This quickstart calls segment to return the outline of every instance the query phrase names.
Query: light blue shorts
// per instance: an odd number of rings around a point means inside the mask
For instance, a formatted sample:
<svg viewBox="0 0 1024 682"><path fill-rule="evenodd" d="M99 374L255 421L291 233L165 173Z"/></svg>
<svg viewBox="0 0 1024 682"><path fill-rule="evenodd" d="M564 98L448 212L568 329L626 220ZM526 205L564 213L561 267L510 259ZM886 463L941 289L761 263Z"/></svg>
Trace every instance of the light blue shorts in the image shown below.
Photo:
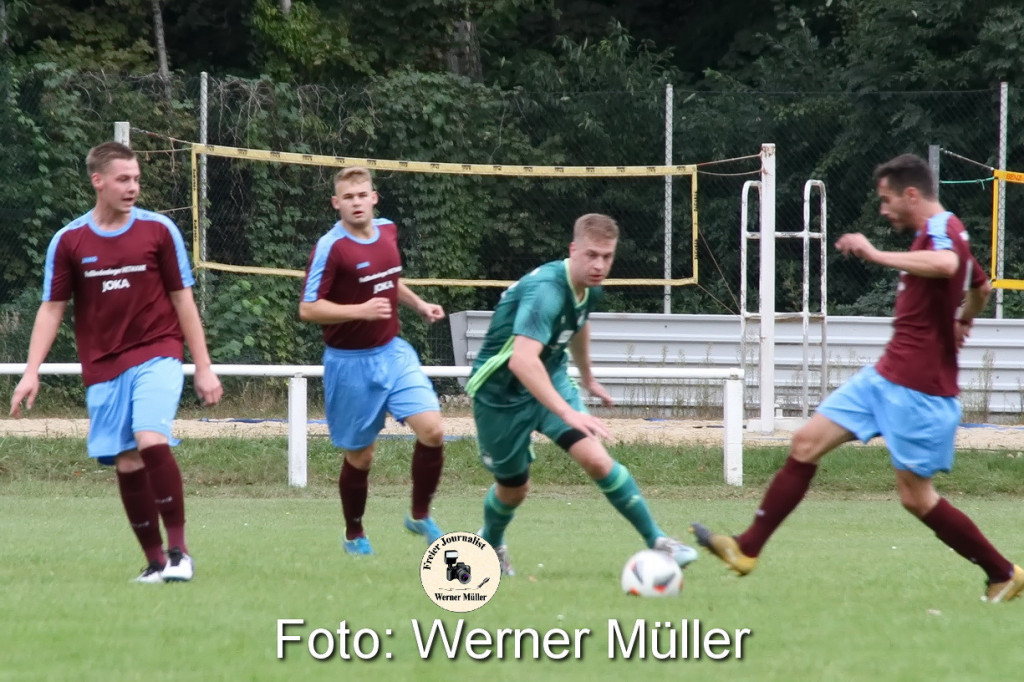
<svg viewBox="0 0 1024 682"><path fill-rule="evenodd" d="M171 436L171 430L178 406L184 380L181 362L173 358L154 358L127 370L113 380L89 386L86 391L86 400L90 421L87 448L89 456L103 464L112 465L115 455L138 448L134 434L140 431L153 431L168 437L171 445L177 445L181 442Z"/></svg>
<svg viewBox="0 0 1024 682"><path fill-rule="evenodd" d="M335 447L347 450L358 450L373 444L385 423L386 413L390 413L396 420L402 421L411 416L425 412L440 411L439 401L430 379L422 371L418 354L407 341L397 337L377 348L358 350L343 350L327 347L323 355L325 404L326 416L332 443Z"/></svg>
<svg viewBox="0 0 1024 682"><path fill-rule="evenodd" d="M958 398L930 395L892 383L880 375L871 365L862 369L819 405L817 412L850 431L863 443L880 434L884 438L894 468L908 471L925 478L931 478L937 471L950 472L954 459L955 434L961 418L961 405Z"/></svg>

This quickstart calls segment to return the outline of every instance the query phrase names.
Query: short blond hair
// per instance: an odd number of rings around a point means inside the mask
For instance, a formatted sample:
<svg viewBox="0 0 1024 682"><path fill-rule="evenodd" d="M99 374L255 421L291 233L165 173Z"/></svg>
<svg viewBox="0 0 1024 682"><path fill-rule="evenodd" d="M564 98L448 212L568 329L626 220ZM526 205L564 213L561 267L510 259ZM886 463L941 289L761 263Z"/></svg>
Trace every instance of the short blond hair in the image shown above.
<svg viewBox="0 0 1024 682"><path fill-rule="evenodd" d="M353 166L340 169L336 174L334 178L334 187L343 182L349 183L368 182L372 183L372 176L368 168L360 166Z"/></svg>
<svg viewBox="0 0 1024 682"><path fill-rule="evenodd" d="M86 165L87 173L91 176L94 174L104 172L113 160L132 160L136 158L134 151L129 147L121 143L113 141L109 141L100 144L92 148L88 153L86 159Z"/></svg>
<svg viewBox="0 0 1024 682"><path fill-rule="evenodd" d="M615 220L607 215L591 213L580 216L575 222L573 233L574 241L590 238L597 240L617 240L619 236L619 229Z"/></svg>

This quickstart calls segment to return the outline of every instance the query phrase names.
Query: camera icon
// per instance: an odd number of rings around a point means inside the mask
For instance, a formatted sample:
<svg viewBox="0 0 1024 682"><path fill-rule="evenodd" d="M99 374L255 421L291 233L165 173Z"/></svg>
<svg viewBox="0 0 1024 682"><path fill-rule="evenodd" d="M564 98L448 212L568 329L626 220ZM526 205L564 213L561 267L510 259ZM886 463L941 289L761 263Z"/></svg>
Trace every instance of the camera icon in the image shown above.
<svg viewBox="0 0 1024 682"><path fill-rule="evenodd" d="M464 585L469 583L471 579L471 571L470 566L465 563L458 560L458 550L446 550L444 558L446 565L446 576L448 581L457 581Z"/></svg>

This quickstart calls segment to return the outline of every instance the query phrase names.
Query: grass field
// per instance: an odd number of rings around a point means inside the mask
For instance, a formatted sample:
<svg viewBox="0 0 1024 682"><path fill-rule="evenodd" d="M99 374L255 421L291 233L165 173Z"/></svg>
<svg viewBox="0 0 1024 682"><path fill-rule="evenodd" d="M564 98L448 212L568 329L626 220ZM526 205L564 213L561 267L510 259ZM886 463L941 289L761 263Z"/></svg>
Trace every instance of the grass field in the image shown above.
<svg viewBox="0 0 1024 682"><path fill-rule="evenodd" d="M129 583L144 561L125 522L111 472L83 459L81 440L28 440L0 438L0 680L484 680L722 680L1015 680L1024 663L1019 634L1024 602L992 606L981 602L982 573L946 548L896 503L885 454L872 448L843 448L827 460L812 494L774 537L756 573L739 580L706 554L688 570L680 597L655 601L626 597L617 588L620 566L641 544L630 528L554 449L542 449L532 494L507 537L520 575L503 579L494 600L468 615L450 614L434 605L420 587L418 568L426 545L399 525L406 506L407 442L383 446L374 473L366 522L377 556L353 558L341 553L335 458L325 444L311 443L310 487L302 491L285 488L284 441L195 441L178 449L188 488L189 535L198 575L190 585L138 585ZM721 485L721 453L711 449L620 447L616 453L633 470L662 526L681 537L693 518L728 531L746 526L765 482L785 454L777 449L746 451L748 485L742 491ZM1012 559L1024 561L1019 498L1024 461L996 453L961 453L955 475L939 480L944 490ZM463 639L451 657L436 636L429 652L415 635L441 622L451 638L462 618L464 630L534 629L542 635L588 629L576 659L534 658L530 645L517 657L509 639L504 651L475 660ZM640 619L657 632L659 651L668 652L668 636L691 638L698 619L702 630L747 630L740 659L684 656L678 641L674 660L655 660L654 655L626 657L609 632L612 622L628 637ZM434 513L446 530L476 530L486 481L468 446L453 442ZM289 633L307 636L315 629L373 630L382 651L370 661L355 656L355 637L345 638L350 659L313 660L304 642L287 645L285 659L277 657L277 619L302 619ZM365 631L357 641L367 651L372 640Z"/></svg>

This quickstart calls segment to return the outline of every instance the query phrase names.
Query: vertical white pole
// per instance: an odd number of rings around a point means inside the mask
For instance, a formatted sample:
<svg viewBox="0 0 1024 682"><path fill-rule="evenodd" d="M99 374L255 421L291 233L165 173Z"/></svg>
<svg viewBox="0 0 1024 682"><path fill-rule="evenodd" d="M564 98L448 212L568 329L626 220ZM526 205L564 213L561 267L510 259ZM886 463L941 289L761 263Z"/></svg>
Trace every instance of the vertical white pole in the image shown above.
<svg viewBox="0 0 1024 682"><path fill-rule="evenodd" d="M810 399L809 394L809 376L810 370L809 347L809 332L810 310L809 302L810 280L810 244L811 234L809 202L810 198L810 191L816 180L807 180L804 187L803 213L802 248L802 287L801 310L802 348L802 361L801 366L803 377L801 408L801 415L805 420L808 416Z"/></svg>
<svg viewBox="0 0 1024 682"><path fill-rule="evenodd" d="M742 440L744 411L742 398L743 394L744 380L740 379L727 379L724 383L723 417L724 427L724 446L723 461L725 481L728 485L741 486L743 482L743 451Z"/></svg>
<svg viewBox="0 0 1024 682"><path fill-rule="evenodd" d="M114 140L119 143L123 144L130 147L130 122L124 121L119 121L114 123Z"/></svg>
<svg viewBox="0 0 1024 682"><path fill-rule="evenodd" d="M746 377L747 354L748 284L747 266L748 262L748 243L751 238L751 233L748 228L749 212L749 189L756 188L760 193L760 181L746 181L742 187L741 196L740 239L740 307L739 315L740 331L740 367Z"/></svg>
<svg viewBox="0 0 1024 682"><path fill-rule="evenodd" d="M672 196L674 176L668 175L665 177L664 198L664 279L672 279ZM672 84L667 84L665 96L665 166L671 166L673 159L673 89ZM664 299L663 310L665 314L671 314L672 287L666 283L663 295Z"/></svg>
<svg viewBox="0 0 1024 682"><path fill-rule="evenodd" d="M827 199L825 186L823 182L820 187L820 245L820 312L821 316L820 347L821 351L820 362L820 400L824 400L828 391L829 360L828 355L827 328L828 324L827 307Z"/></svg>
<svg viewBox="0 0 1024 682"><path fill-rule="evenodd" d="M198 224L193 227L199 231L199 261L206 262L208 258L207 249L207 227L208 223L207 206L208 184L207 167L207 155L200 153L197 157L199 179L198 194L198 211L199 219ZM203 144L208 144L208 73L204 71L201 75L201 83L199 107L199 141ZM201 314L205 314L209 298L208 271L204 268L199 271L199 307Z"/></svg>
<svg viewBox="0 0 1024 682"><path fill-rule="evenodd" d="M290 486L304 488L307 484L307 379L303 377L292 377L289 381L288 410L288 477Z"/></svg>
<svg viewBox="0 0 1024 682"><path fill-rule="evenodd" d="M941 149L939 145L928 145L928 162L933 178L933 191L937 199L940 198L940 185L941 163Z"/></svg>
<svg viewBox="0 0 1024 682"><path fill-rule="evenodd" d="M1006 171L1007 139L1008 95L1008 82L1000 82L1000 110L998 152L998 168ZM997 217L997 250L996 277L1001 280L1004 276L1004 250L1005 228L1005 190L998 194ZM995 319L1003 319L1003 296L1005 291L1001 288L996 289Z"/></svg>
<svg viewBox="0 0 1024 682"><path fill-rule="evenodd" d="M774 144L768 143L762 145L761 153L760 240L759 312L760 316L760 429L763 434L774 433L775 373L774 351L775 335L775 251L776 156Z"/></svg>

